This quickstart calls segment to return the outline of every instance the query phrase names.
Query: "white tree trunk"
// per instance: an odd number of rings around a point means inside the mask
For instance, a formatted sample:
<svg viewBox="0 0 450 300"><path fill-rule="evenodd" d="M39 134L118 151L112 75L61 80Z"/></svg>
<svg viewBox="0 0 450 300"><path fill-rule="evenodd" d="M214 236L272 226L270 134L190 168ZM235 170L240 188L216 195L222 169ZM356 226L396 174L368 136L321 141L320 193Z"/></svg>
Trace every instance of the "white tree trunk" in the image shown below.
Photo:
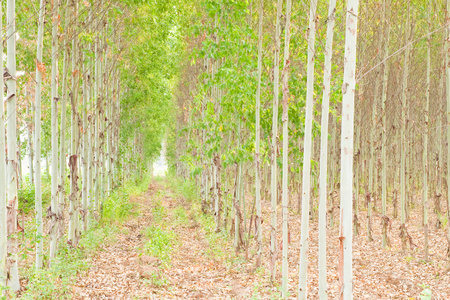
<svg viewBox="0 0 450 300"><path fill-rule="evenodd" d="M424 125L423 156L423 195L422 199L423 213L424 239L424 251L425 261L429 261L428 222L428 157L428 146L429 118L428 114L430 98L430 87L431 79L430 81L431 65L431 37L432 36L428 35L427 40L427 54L426 81L426 96L424 115ZM427 11L427 16L429 29L431 33L431 13L432 5L431 1L428 1L429 7Z"/></svg>
<svg viewBox="0 0 450 300"><path fill-rule="evenodd" d="M382 99L382 127L383 125L382 134L382 156L381 160L382 164L382 233L382 246L386 248L388 244L387 228L388 220L386 214L387 188L387 167L388 163L386 155L387 141L387 125L386 108L388 80L388 73L389 39L390 35L389 6L388 0L385 0L384 7L383 6L384 11L385 33L383 67Z"/></svg>
<svg viewBox="0 0 450 300"><path fill-rule="evenodd" d="M341 190L340 213L340 261L339 265L341 270L341 299L349 300L353 298L352 265L352 226L353 174L353 162L354 108L355 86L357 40L358 0L348 0L347 5L346 33L345 38L344 75L342 90L343 94L342 107L341 156Z"/></svg>
<svg viewBox="0 0 450 300"><path fill-rule="evenodd" d="M52 92L51 105L51 130L52 134L51 138L52 156L51 181L51 220L50 233L51 237L50 248L50 260L56 257L58 239L57 230L58 201L58 128L57 124L58 118L58 113L57 104L59 99L58 94L57 76L58 72L58 58L59 54L58 47L58 29L59 21L58 16L59 0L53 2L52 23L52 62L51 85Z"/></svg>
<svg viewBox="0 0 450 300"><path fill-rule="evenodd" d="M59 189L59 207L58 209L60 218L58 228L60 238L64 233L64 223L62 219L64 215L65 201L65 188L66 166L66 146L65 131L67 130L66 125L66 110L68 95L67 91L68 81L68 73L70 53L69 40L67 39L68 33L69 25L71 21L70 14L70 1L72 0L67 0L66 6L66 10L65 15L66 15L65 26L64 32L66 36L65 43L65 49L63 57L63 68L62 91L61 104L60 149L60 170L59 174L60 178Z"/></svg>
<svg viewBox="0 0 450 300"><path fill-rule="evenodd" d="M6 121L3 101L0 105L0 286L6 286L6 260L8 251L7 246L7 197L6 190L7 186L6 173L7 168L6 161L6 156L5 121ZM0 28L2 28L2 16L3 14L2 7L0 4ZM0 76L0 86L4 86L3 77L4 76ZM3 53L3 43L0 43L0 53ZM4 94L3 89L0 95L2 100L4 98ZM0 57L1 61L3 66L3 57Z"/></svg>
<svg viewBox="0 0 450 300"><path fill-rule="evenodd" d="M275 280L276 271L277 249L277 241L276 237L277 229L277 178L278 174L277 169L277 149L278 123L278 119L279 75L279 64L281 27L280 22L282 10L282 0L277 0L277 12L276 25L274 71L274 82L273 109L272 132L271 167L271 280Z"/></svg>
<svg viewBox="0 0 450 300"><path fill-rule="evenodd" d="M307 276L308 254L309 220L310 205L311 177L312 137L313 105L314 107L314 65L315 49L316 19L317 0L311 0L310 5L309 25L308 48L307 75L307 86L306 109L304 147L303 169L302 182L302 201L301 224L301 229L300 252L298 299L302 300L307 299Z"/></svg>
<svg viewBox="0 0 450 300"><path fill-rule="evenodd" d="M18 270L18 242L14 235L17 231L18 197L18 181L17 143L17 125L16 102L16 63L15 4L15 0L7 0L7 57L6 72L9 73L6 77L7 95L7 137L7 201L8 215L7 220L8 236L13 235L9 240L8 246L10 255L8 265L10 266L9 273L9 286L13 292L20 290L20 286Z"/></svg>
<svg viewBox="0 0 450 300"><path fill-rule="evenodd" d="M283 238L282 261L282 299L288 299L288 244L289 240L288 223L288 219L289 209L288 211L289 199L288 179L289 171L289 150L288 113L289 87L288 83L289 77L290 51L289 52L290 38L290 28L291 6L291 0L287 0L286 7L285 43L283 65L283 88L282 86L283 98L282 102L283 110L282 118L283 130L283 156L282 189L282 222Z"/></svg>
<svg viewBox="0 0 450 300"><path fill-rule="evenodd" d="M78 95L78 83L77 66L78 52L77 36L75 33L72 39L72 90L70 94L71 106L71 145L69 161L70 179L70 187L71 193L69 199L69 206L70 204L69 212L70 218L69 223L68 240L74 247L77 243L78 231L78 186L77 182L78 172L77 173L78 165L78 150L79 144L78 115L77 111ZM72 0L73 10L73 18L72 20L73 32L76 32L77 22L77 4L75 0Z"/></svg>
<svg viewBox="0 0 450 300"><path fill-rule="evenodd" d="M329 4L325 53L324 76L321 121L320 163L319 186L319 271L319 296L321 300L327 299L326 261L326 219L327 183L327 171L328 133L329 107L331 88L331 68L334 27L335 21L336 0L330 0Z"/></svg>
<svg viewBox="0 0 450 300"><path fill-rule="evenodd" d="M263 37L262 35L263 13L263 0L260 0L258 35L258 80L256 96L256 116L255 149L255 190L256 212L256 218L255 222L256 224L257 250L257 257L255 266L258 267L261 265L262 249L261 213L261 171L260 148L260 140L261 130L260 126L261 86L262 60L262 41Z"/></svg>
<svg viewBox="0 0 450 300"><path fill-rule="evenodd" d="M403 76L402 97L402 110L401 117L402 115L401 130L401 158L400 175L400 179L401 215L401 228L400 226L401 234L400 234L402 241L402 250L406 252L406 229L405 225L406 219L406 157L407 150L406 141L406 120L407 98L407 92L409 69L409 54L410 50L409 39L410 7L410 2L408 2L408 12L407 21L405 29L405 36L406 44L404 60Z"/></svg>
<svg viewBox="0 0 450 300"><path fill-rule="evenodd" d="M447 141L450 141L450 17L449 13L450 9L450 0L447 0L447 32L446 49L446 53L445 57L446 61L445 67L446 75L446 83L447 117ZM447 212L448 228L448 248L447 250L448 256L447 258L450 265L450 210L449 208ZM448 142L447 149L447 183L450 183L450 158L450 142ZM450 208L450 188L447 188L447 207Z"/></svg>
<svg viewBox="0 0 450 300"><path fill-rule="evenodd" d="M36 232L36 268L38 269L42 268L43 258L43 230L42 207L41 176L41 95L42 75L41 71L43 67L42 58L43 44L44 26L45 0L40 0L37 45L36 72L35 104L35 163L36 171L35 198L36 220L37 231Z"/></svg>

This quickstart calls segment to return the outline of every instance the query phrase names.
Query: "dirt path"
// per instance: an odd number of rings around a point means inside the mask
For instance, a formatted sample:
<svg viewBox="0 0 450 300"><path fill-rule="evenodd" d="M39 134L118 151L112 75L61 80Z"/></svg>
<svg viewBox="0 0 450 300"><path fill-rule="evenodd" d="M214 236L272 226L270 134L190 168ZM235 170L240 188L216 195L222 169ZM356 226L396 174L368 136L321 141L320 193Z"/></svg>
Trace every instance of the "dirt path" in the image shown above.
<svg viewBox="0 0 450 300"><path fill-rule="evenodd" d="M252 297L258 275L251 271L251 265L235 257L231 245L219 235L212 232L210 219L201 216L196 206L168 188L164 181L153 182L145 195L133 200L137 205L137 216L132 218L123 225L123 229L116 244L104 247L95 258L89 271L78 278L73 290L73 299L247 299ZM166 240L170 240L168 248L163 247Z"/></svg>

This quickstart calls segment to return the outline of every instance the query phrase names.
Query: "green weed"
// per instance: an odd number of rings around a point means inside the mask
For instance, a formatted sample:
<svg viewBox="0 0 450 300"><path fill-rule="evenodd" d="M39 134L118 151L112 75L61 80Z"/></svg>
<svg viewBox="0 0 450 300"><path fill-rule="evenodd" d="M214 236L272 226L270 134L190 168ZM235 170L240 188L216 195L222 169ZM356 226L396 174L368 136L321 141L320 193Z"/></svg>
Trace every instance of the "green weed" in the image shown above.
<svg viewBox="0 0 450 300"><path fill-rule="evenodd" d="M183 207L179 206L174 209L174 212L175 222L177 225L186 224L187 224L189 220L188 216L186 215L186 211Z"/></svg>
<svg viewBox="0 0 450 300"><path fill-rule="evenodd" d="M23 179L21 188L18 191L19 206L19 210L23 211L27 214L34 211L35 207L35 186L30 181L29 177L24 177ZM51 182L48 176L42 176L41 184L42 196L42 203L43 207L47 207L51 200Z"/></svg>
<svg viewBox="0 0 450 300"><path fill-rule="evenodd" d="M419 284L419 286L423 289L419 296L420 299L423 300L431 300L432 296L432 292L429 286L428 286L424 284Z"/></svg>
<svg viewBox="0 0 450 300"><path fill-rule="evenodd" d="M155 202L155 206L152 208L152 212L153 218L155 223L160 223L167 215L167 213L164 207L163 205L162 207L161 200L160 202L159 200Z"/></svg>
<svg viewBox="0 0 450 300"><path fill-rule="evenodd" d="M118 188L113 191L110 196L106 198L103 202L102 211L102 221L105 222L123 222L126 218L132 214L134 209L135 205L129 201L131 197L134 197L145 192L149 185L150 177L146 175L141 181L137 183L133 180L128 181L124 184Z"/></svg>
<svg viewBox="0 0 450 300"><path fill-rule="evenodd" d="M176 241L175 238L175 234L171 231L167 231L158 226L152 226L147 228L144 234L148 239L147 243L144 246L144 251L149 255L156 257L162 261L166 265L170 265L170 254Z"/></svg>

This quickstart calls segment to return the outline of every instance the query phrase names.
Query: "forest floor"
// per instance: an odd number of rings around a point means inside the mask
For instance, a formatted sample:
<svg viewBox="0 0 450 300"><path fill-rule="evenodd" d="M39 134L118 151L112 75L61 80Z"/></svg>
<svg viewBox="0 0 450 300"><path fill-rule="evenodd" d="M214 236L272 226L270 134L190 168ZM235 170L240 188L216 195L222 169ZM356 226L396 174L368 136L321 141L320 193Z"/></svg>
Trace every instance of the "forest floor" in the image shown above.
<svg viewBox="0 0 450 300"><path fill-rule="evenodd" d="M270 209L269 203L263 202L263 267L254 269L255 243L251 242L247 253L235 253L232 242L227 233L216 233L213 218L202 213L199 203L186 195L187 186L176 186L165 179L153 180L146 194L131 200L135 205L135 215L125 222L116 242L107 244L94 258L90 269L79 276L73 288L73 299L279 299L279 286L271 284L269 279ZM372 222L374 241L368 243L365 211L361 210L359 216L360 234L353 239L354 260L354 299L420 299L420 295L427 287L432 291L432 299L450 299L450 275L446 257L446 229L434 227L437 217L430 215L430 261L425 261L423 255L423 232L419 208L412 212L407 228L416 247L402 254L399 233L399 219L392 219L389 234L391 247L384 249L381 245L381 216L375 212ZM339 261L339 231L337 225L327 230L327 273L329 299L339 299L339 283L337 270ZM300 216L295 212L291 212L289 217L291 237L289 249L289 298L295 299L298 280L299 244L300 236ZM318 270L317 266L318 236L317 217L310 224L308 283L308 299L318 299ZM281 282L281 262L278 258L276 282ZM279 214L278 227L281 232L281 219ZM337 224L340 219L336 210L335 217ZM282 241L279 233L278 242Z"/></svg>
<svg viewBox="0 0 450 300"><path fill-rule="evenodd" d="M212 218L202 214L198 205L186 198L169 186L166 180L157 180L152 182L147 192L143 195L131 200L135 203L136 215L123 224L123 228L117 238L117 242L105 246L94 258L88 271L80 275L73 288L73 299L251 299L260 275L252 269L252 264L235 255L233 247L224 234L214 232L214 223Z"/></svg>

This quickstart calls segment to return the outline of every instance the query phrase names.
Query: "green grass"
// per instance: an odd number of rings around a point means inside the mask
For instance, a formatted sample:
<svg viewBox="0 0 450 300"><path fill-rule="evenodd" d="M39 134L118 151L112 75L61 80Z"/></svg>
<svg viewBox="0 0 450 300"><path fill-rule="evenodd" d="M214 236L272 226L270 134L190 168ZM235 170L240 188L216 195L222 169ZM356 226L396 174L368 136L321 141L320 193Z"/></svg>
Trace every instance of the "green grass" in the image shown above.
<svg viewBox="0 0 450 300"><path fill-rule="evenodd" d="M173 231L163 229L159 226L152 226L145 229L144 235L148 240L145 244L143 249L145 253L161 260L164 265L170 265L170 255L174 246L176 243L176 237Z"/></svg>
<svg viewBox="0 0 450 300"><path fill-rule="evenodd" d="M146 176L138 181L132 180L125 183L120 187L114 190L108 198L103 201L101 219L99 223L93 225L91 229L83 234L77 248L72 248L65 242L65 238L61 242L58 254L50 267L45 267L41 270L36 270L33 265L21 269L20 273L27 282L26 289L21 296L22 299L70 299L72 295L72 286L76 281L77 275L89 269L92 258L105 245L110 244L115 242L117 234L121 231L120 224L128 217L133 214L134 205L129 202L130 198L141 194L147 190L150 180L150 176ZM20 254L22 258L26 260L28 255L34 255L35 237L35 227L31 226L25 233L25 239L23 243L25 245ZM32 211L34 208L34 189L30 184L26 189L22 189L22 199L29 199L25 203L24 210Z"/></svg>
<svg viewBox="0 0 450 300"><path fill-rule="evenodd" d="M133 197L137 196L143 193L147 190L150 180L150 176L145 176L141 181L137 182L133 180L128 181L118 188L113 191L110 196L103 201L102 210L102 222L123 222L128 216L132 215L135 207L135 205L128 200Z"/></svg>
<svg viewBox="0 0 450 300"><path fill-rule="evenodd" d="M189 220L188 215L187 217L186 211L183 207L179 206L174 209L175 226L176 225L184 225L188 224Z"/></svg>
<svg viewBox="0 0 450 300"><path fill-rule="evenodd" d="M24 177L21 186L18 191L18 196L19 210L23 211L26 215L31 212L34 212L35 206L35 186L30 181L29 177ZM42 198L42 203L43 207L47 207L51 200L51 178L48 176L42 176L41 184Z"/></svg>
<svg viewBox="0 0 450 300"><path fill-rule="evenodd" d="M26 286L26 290L20 299L71 299L72 284L74 284L79 273L88 270L91 260L94 255L102 245L114 243L116 235L119 231L119 227L115 226L102 226L98 225L86 233L81 239L78 248L72 248L65 243L61 243L61 248L56 258L52 263L51 267L37 270L33 266L27 270L23 275L27 278L28 282Z"/></svg>

